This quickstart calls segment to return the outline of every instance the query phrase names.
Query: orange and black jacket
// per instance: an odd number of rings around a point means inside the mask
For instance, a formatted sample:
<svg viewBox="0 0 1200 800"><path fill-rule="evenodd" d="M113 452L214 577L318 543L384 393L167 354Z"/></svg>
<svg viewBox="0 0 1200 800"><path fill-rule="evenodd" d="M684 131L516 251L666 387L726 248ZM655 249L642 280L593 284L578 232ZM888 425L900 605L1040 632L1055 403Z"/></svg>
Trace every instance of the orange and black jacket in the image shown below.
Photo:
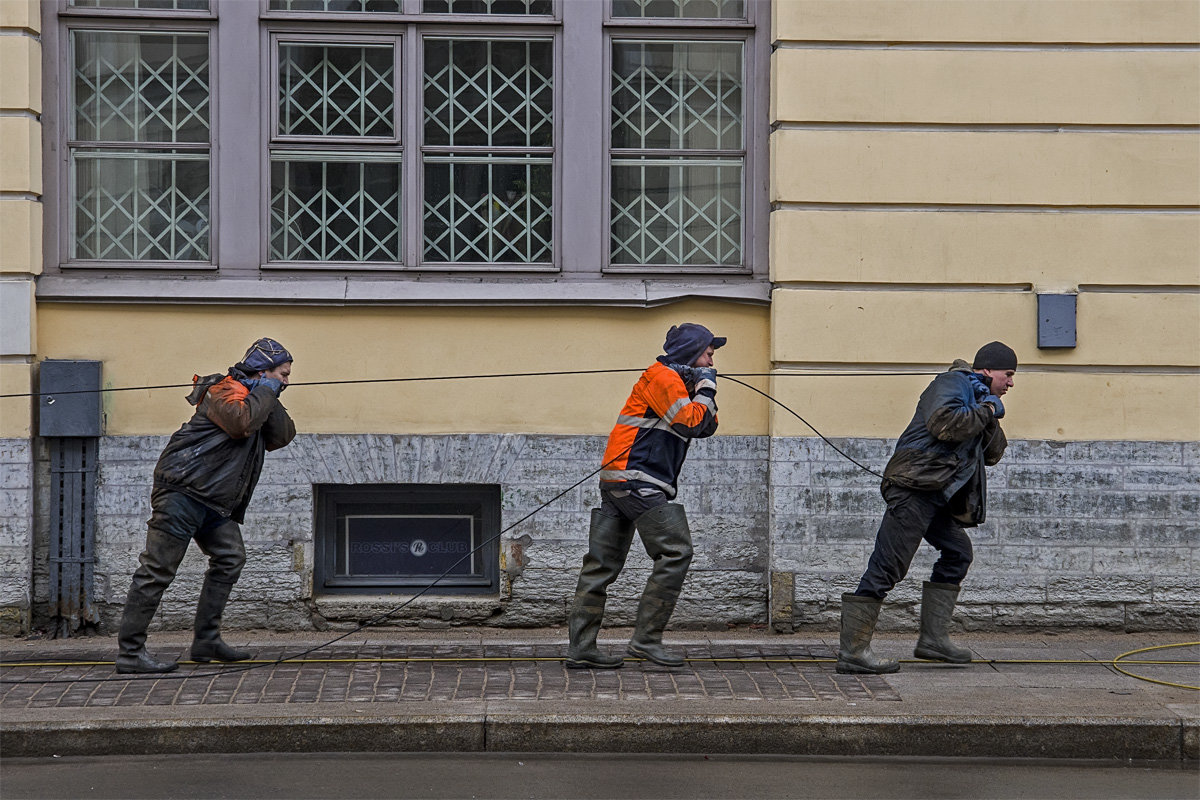
<svg viewBox="0 0 1200 800"><path fill-rule="evenodd" d="M272 390L264 385L250 390L232 375L196 376L188 402L197 407L194 416L172 435L154 470L154 486L181 492L241 524L260 475L266 451L282 448L294 439L296 432L294 423Z"/></svg>
<svg viewBox="0 0 1200 800"><path fill-rule="evenodd" d="M655 363L641 375L624 406L608 441L600 478L601 489L632 489L650 487L662 490L670 498L675 498L679 473L685 459L691 439L708 437L714 434L718 425L714 383L702 381L691 396L680 373L661 363Z"/></svg>

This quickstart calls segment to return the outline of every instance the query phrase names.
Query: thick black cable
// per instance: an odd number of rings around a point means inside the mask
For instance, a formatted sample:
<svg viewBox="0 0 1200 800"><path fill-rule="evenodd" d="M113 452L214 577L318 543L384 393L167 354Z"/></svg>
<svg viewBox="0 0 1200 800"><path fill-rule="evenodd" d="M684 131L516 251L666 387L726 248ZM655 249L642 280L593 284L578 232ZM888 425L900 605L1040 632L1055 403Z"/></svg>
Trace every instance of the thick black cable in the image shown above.
<svg viewBox="0 0 1200 800"><path fill-rule="evenodd" d="M419 591L394 608L373 617L335 638L297 653L274 660L241 667L225 667L215 671L194 671L186 673L151 673L92 678L11 681L0 679L0 685L44 685L62 683L96 683L150 679L155 680L184 680L198 677L232 675L270 666L276 666L328 647L365 629L380 624L410 605L433 588L460 564L597 474L633 448L632 444L623 451L495 535L484 541L458 559ZM777 404L801 421L834 450L864 471L882 478L880 474L859 462L839 448L810 423L785 404L755 387L729 375L720 376L757 393ZM603 372L619 372L628 370L604 370ZM553 373L558 374L580 374L576 373Z"/></svg>
<svg viewBox="0 0 1200 800"><path fill-rule="evenodd" d="M644 368L616 368L610 369L553 371L517 373L504 373L364 379L352 379L288 383L288 387L326 386L386 383L427 382L500 378L513 378L643 372ZM889 377L933 375L939 373L902 371L886 372L868 371L852 372L824 371L793 371L778 373L722 373L722 377ZM47 396L58 396L167 389L192 389L196 384L187 383L71 390L0 394L0 399L31 398Z"/></svg>
<svg viewBox="0 0 1200 800"><path fill-rule="evenodd" d="M721 377L745 387L761 395L782 408L794 416L810 429L828 445L838 453L861 469L882 479L883 475L864 465L842 450L804 418L785 404L766 393L746 383L728 375L722 375Z"/></svg>
<svg viewBox="0 0 1200 800"><path fill-rule="evenodd" d="M274 660L240 667L230 667L207 671L193 671L186 673L142 673L94 678L32 680L10 680L0 679L0 685L44 685L66 683L98 683L137 680L185 680L198 677L211 677L238 674L265 667L274 666L298 659L313 652L326 648L367 628L379 624L410 605L432 589L461 563L492 543L606 468L631 450L632 444L595 470L559 493L498 533L484 541L462 556L428 584L396 607L360 623L357 627L335 638L297 653Z"/></svg>

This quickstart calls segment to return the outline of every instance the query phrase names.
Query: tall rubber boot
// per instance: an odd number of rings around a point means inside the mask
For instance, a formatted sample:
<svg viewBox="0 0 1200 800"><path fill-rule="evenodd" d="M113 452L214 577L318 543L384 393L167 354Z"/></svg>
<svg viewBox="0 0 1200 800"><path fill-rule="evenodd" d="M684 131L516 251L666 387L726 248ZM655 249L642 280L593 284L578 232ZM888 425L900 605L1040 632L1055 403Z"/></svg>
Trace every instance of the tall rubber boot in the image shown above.
<svg viewBox="0 0 1200 800"><path fill-rule="evenodd" d="M635 522L648 553L654 560L654 568L643 592L638 609L634 632L627 649L628 654L667 667L679 667L685 665L685 659L666 650L662 643L663 634L675 608L693 553L689 528L683 506L668 502L641 515Z"/></svg>
<svg viewBox="0 0 1200 800"><path fill-rule="evenodd" d="M840 644L836 672L840 674L888 674L900 671L899 661L879 658L872 652L870 644L883 600L851 594L842 594Z"/></svg>
<svg viewBox="0 0 1200 800"><path fill-rule="evenodd" d="M617 576L624 565L632 539L633 525L629 521L604 514L598 509L592 509L589 536L589 551L584 558L568 623L569 643L566 667L572 669L616 669L623 665L623 657L605 655L597 648L597 638L602 622L607 596L607 587Z"/></svg>
<svg viewBox="0 0 1200 800"><path fill-rule="evenodd" d="M178 665L173 661L159 661L151 657L145 649L148 626L157 609L163 593L174 578L179 565L186 554L189 541L152 528L148 531L146 548L139 558L139 566L132 579L118 634L118 654L115 664L117 673L163 673L175 670Z"/></svg>
<svg viewBox="0 0 1200 800"><path fill-rule="evenodd" d="M972 660L972 654L969 649L957 646L949 639L948 628L960 589L959 585L929 582L924 582L923 587L919 638L913 654L918 658L958 664L967 664Z"/></svg>
<svg viewBox="0 0 1200 800"><path fill-rule="evenodd" d="M194 626L194 638L190 652L191 660L204 664L215 660L223 662L234 662L250 659L250 653L232 648L220 638L220 623L224 609L233 585L221 582L206 577L198 603Z"/></svg>

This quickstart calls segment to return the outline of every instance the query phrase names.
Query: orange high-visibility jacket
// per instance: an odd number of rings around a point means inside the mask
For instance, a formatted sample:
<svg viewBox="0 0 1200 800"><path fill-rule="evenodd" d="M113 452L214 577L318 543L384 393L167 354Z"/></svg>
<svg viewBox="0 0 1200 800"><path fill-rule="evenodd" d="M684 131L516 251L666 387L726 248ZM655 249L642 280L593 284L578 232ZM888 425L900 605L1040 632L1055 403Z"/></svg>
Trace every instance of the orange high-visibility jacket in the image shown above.
<svg viewBox="0 0 1200 800"><path fill-rule="evenodd" d="M714 435L718 425L714 383L702 381L691 397L680 373L657 361L641 375L624 406L610 435L604 456L604 468L600 473L601 489L614 489L650 487L661 489L670 499L676 496L676 482L691 440Z"/></svg>

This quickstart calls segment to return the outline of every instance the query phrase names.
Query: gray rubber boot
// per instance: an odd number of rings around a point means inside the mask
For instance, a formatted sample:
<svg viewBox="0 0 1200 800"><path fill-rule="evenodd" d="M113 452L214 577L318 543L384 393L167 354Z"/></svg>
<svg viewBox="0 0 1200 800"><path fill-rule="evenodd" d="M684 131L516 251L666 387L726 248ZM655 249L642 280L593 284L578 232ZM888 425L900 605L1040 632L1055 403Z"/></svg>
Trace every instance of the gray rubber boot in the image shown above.
<svg viewBox="0 0 1200 800"><path fill-rule="evenodd" d="M928 582L923 585L919 638L913 654L918 658L958 664L967 664L972 660L972 654L969 649L957 646L949 639L948 628L960 589L958 585Z"/></svg>
<svg viewBox="0 0 1200 800"><path fill-rule="evenodd" d="M649 555L654 559L654 568L643 592L638 609L634 632L627 649L627 654L667 667L679 667L685 665L685 659L666 650L662 643L663 634L675 608L693 553L689 527L683 507L679 504L669 503L657 507L639 517L635 524Z"/></svg>
<svg viewBox="0 0 1200 800"><path fill-rule="evenodd" d="M233 585L206 578L199 599L194 625L194 638L190 652L191 660L201 663L207 663L212 661L231 662L241 661L249 659L251 654L245 651L236 650L225 643L220 637L220 621Z"/></svg>
<svg viewBox="0 0 1200 800"><path fill-rule="evenodd" d="M189 545L189 541L152 528L148 531L146 548L139 558L139 566L133 575L118 634L118 654L115 664L117 673L160 673L174 671L178 665L173 661L157 661L145 651L148 626L158 607L163 593L173 579Z"/></svg>
<svg viewBox="0 0 1200 800"><path fill-rule="evenodd" d="M879 658L872 652L870 644L883 600L851 594L842 594L840 641L836 672L842 674L887 674L899 671L899 661Z"/></svg>
<svg viewBox="0 0 1200 800"><path fill-rule="evenodd" d="M589 551L584 558L568 623L569 643L566 667L572 669L614 669L623 666L623 657L603 654L597 647L597 638L602 622L607 596L607 587L617 577L625 562L632 539L634 528L629 521L601 513L600 509L592 509L589 536Z"/></svg>

